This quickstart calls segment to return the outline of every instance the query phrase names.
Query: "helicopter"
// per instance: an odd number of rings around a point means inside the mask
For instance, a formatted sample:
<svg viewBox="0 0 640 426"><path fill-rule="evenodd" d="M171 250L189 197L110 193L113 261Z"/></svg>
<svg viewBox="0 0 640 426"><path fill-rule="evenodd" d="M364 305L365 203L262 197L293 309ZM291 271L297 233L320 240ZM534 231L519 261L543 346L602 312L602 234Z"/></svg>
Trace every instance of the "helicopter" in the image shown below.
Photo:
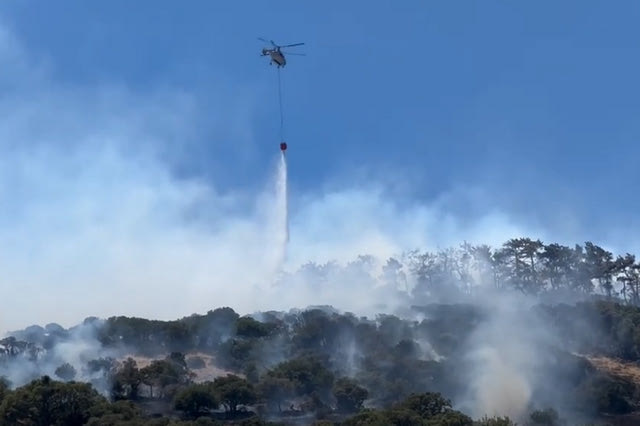
<svg viewBox="0 0 640 426"><path fill-rule="evenodd" d="M305 56L305 54L288 52L282 52L280 48L284 48L297 46L304 45L304 43L298 43L286 45L278 45L272 40L268 41L262 38L258 39L265 42L270 42L273 48L263 48L261 56L269 55L271 58L270 65L275 63L278 68L286 66L286 60L284 54L291 55Z"/></svg>

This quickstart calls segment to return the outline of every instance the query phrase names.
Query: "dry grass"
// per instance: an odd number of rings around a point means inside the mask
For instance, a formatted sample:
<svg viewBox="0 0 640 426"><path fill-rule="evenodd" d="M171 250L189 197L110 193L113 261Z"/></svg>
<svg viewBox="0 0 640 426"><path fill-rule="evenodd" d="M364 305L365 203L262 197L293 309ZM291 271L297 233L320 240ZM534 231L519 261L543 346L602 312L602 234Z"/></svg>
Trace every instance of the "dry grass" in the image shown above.
<svg viewBox="0 0 640 426"><path fill-rule="evenodd" d="M599 356L584 356L592 365L598 369L606 372L613 376L615 376L632 381L635 383L640 384L640 367L635 363Z"/></svg>
<svg viewBox="0 0 640 426"><path fill-rule="evenodd" d="M194 352L185 354L185 358L189 363L189 359L198 357L204 360L205 364L205 367L196 369L191 369L196 376L194 380L196 382L212 381L217 377L224 376L233 372L216 367L215 357L209 354L198 352ZM130 357L135 360L138 368L141 369L151 364L155 360L161 360L166 357L145 357L134 355L126 355L118 360L121 362ZM232 373L242 377L244 376L242 374Z"/></svg>

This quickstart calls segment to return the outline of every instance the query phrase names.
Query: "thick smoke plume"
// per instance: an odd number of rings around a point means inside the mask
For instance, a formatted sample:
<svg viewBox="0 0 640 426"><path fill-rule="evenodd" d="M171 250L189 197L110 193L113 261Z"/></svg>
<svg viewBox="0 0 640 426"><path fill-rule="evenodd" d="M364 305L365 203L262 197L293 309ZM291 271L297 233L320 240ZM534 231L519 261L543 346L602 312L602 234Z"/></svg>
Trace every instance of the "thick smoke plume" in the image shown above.
<svg viewBox="0 0 640 426"><path fill-rule="evenodd" d="M547 349L550 341L546 341L546 345L540 345L544 340L538 338L541 331L536 328L544 324L535 324L535 318L528 314L531 304L518 297L492 292L492 296L478 301L486 310L488 317L474 332L469 343L467 357L470 368L468 372L470 385L468 397L470 412L474 417L507 415L514 419L521 419L527 412L536 383L536 379L545 372L537 370L537 364Z"/></svg>

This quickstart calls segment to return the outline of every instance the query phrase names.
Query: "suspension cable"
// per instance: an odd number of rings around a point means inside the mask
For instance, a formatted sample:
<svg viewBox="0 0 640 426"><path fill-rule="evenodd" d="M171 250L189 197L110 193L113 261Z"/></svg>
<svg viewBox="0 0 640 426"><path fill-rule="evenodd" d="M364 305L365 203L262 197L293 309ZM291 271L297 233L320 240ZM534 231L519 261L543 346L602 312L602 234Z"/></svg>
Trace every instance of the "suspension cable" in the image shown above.
<svg viewBox="0 0 640 426"><path fill-rule="evenodd" d="M279 98L280 120L280 130L281 142L284 142L284 128L283 121L284 123L283 114L282 92L281 81L280 68L279 66L277 70L278 76L278 94Z"/></svg>

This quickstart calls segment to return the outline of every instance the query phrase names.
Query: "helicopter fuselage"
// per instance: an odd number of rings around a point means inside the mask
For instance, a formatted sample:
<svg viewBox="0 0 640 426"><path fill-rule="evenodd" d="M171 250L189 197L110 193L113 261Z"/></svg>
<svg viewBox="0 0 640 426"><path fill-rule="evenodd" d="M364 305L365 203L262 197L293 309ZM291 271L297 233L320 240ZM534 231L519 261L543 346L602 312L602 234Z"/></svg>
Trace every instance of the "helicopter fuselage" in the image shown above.
<svg viewBox="0 0 640 426"><path fill-rule="evenodd" d="M286 65L286 59L285 59L283 54L277 50L273 49L275 50L268 51L271 58L271 62L276 64L278 67L282 67Z"/></svg>

